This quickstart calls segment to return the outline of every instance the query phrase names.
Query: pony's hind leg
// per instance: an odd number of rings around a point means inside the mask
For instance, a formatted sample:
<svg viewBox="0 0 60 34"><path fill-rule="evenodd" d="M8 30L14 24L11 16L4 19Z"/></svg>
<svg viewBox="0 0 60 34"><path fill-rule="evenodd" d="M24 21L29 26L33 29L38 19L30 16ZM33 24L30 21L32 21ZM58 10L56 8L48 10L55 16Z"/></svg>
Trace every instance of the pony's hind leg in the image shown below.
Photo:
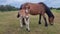
<svg viewBox="0 0 60 34"><path fill-rule="evenodd" d="M41 24L41 13L39 16L39 24Z"/></svg>
<svg viewBox="0 0 60 34"><path fill-rule="evenodd" d="M45 21L45 26L47 27L48 26L47 21L44 13L43 17Z"/></svg>

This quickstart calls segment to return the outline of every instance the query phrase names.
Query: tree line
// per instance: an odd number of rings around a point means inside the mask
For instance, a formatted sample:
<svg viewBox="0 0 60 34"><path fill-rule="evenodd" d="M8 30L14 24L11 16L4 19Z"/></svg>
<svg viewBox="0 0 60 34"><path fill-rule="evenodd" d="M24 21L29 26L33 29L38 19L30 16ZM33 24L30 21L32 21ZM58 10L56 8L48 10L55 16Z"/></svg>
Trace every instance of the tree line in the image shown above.
<svg viewBox="0 0 60 34"><path fill-rule="evenodd" d="M50 7L50 9L53 9L60 10L60 7L56 8Z"/></svg>
<svg viewBox="0 0 60 34"><path fill-rule="evenodd" d="M13 7L15 6L7 5L0 5L0 11L15 11L19 9L20 8Z"/></svg>
<svg viewBox="0 0 60 34"><path fill-rule="evenodd" d="M8 5L0 5L0 11L15 11L20 9L15 7L14 6ZM60 6L59 8L55 8L51 7L49 8L52 9L60 10Z"/></svg>

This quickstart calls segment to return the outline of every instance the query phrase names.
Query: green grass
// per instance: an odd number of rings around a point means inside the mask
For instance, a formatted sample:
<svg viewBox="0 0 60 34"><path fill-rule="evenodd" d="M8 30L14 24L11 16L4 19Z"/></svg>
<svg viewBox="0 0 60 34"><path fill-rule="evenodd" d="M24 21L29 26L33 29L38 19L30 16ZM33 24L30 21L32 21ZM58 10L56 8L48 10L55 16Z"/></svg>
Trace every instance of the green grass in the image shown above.
<svg viewBox="0 0 60 34"><path fill-rule="evenodd" d="M43 17L41 22L43 23L40 25L38 25L38 18L39 20L38 16L39 18L38 14L37 16L34 16L30 15L30 25L31 31L29 32L27 32L25 27L21 29L20 26L19 21L20 20L16 17L18 12L17 11L13 12L15 11L7 12L0 12L0 34L60 34L60 18L59 14L60 14L59 12L55 12L59 10L52 10L54 15L55 15L55 19L54 24L52 27L48 22L48 27L46 27L44 26L44 22Z"/></svg>
<svg viewBox="0 0 60 34"><path fill-rule="evenodd" d="M54 12L56 12L60 13L60 10L54 9L51 10Z"/></svg>

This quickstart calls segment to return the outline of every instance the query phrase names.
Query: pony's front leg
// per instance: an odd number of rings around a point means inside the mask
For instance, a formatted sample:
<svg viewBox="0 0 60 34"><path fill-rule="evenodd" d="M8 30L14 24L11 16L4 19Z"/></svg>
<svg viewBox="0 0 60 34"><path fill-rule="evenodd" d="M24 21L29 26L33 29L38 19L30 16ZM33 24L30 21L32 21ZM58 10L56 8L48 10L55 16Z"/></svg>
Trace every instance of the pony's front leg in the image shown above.
<svg viewBox="0 0 60 34"><path fill-rule="evenodd" d="M22 19L24 18L20 17L20 23L21 29L23 26Z"/></svg>
<svg viewBox="0 0 60 34"><path fill-rule="evenodd" d="M41 24L41 13L39 16L39 24Z"/></svg>
<svg viewBox="0 0 60 34"><path fill-rule="evenodd" d="M43 16L43 17L45 21L45 26L47 27L48 26L47 21L44 13Z"/></svg>
<svg viewBox="0 0 60 34"><path fill-rule="evenodd" d="M26 29L29 33L30 32L29 23L29 17L27 15L25 19Z"/></svg>

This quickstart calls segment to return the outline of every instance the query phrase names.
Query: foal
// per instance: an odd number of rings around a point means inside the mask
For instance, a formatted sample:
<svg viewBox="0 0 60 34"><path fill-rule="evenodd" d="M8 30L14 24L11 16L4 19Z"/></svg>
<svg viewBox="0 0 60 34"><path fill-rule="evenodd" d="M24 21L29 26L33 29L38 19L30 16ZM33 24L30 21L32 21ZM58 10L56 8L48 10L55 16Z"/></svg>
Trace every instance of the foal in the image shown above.
<svg viewBox="0 0 60 34"><path fill-rule="evenodd" d="M22 25L26 25L26 30L30 31L29 24L29 12L27 10L23 9L19 11L18 14L18 18L20 15L20 24L21 28L24 26Z"/></svg>

